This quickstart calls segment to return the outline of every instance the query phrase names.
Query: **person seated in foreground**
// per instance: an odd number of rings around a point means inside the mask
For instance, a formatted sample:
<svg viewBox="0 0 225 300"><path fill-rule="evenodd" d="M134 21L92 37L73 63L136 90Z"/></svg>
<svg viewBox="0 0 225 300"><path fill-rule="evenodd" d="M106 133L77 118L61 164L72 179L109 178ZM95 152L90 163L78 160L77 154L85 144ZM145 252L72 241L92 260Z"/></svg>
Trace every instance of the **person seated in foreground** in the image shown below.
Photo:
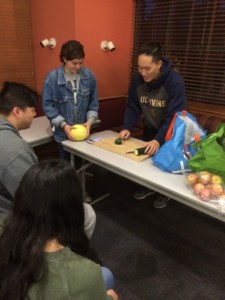
<svg viewBox="0 0 225 300"><path fill-rule="evenodd" d="M28 169L38 161L38 159L30 145L20 136L19 131L21 130L30 128L33 120L36 115L36 108L38 101L38 93L23 84L12 82L4 82L0 95L0 143L1 147L0 164L0 217L5 216L12 210L13 204L13 198L16 190L23 176ZM91 205L84 202L85 218L84 226L86 235L91 239L96 223L96 215Z"/></svg>
<svg viewBox="0 0 225 300"><path fill-rule="evenodd" d="M89 241L84 231L84 210L81 185L74 168L65 160L53 159L40 162L34 165L25 173L15 194L13 210L6 219L0 219L0 300L40 299L45 300L77 299L82 300L96 300L111 299L118 300L117 294L112 290L114 282L112 274L110 270L99 265L88 259Z"/></svg>

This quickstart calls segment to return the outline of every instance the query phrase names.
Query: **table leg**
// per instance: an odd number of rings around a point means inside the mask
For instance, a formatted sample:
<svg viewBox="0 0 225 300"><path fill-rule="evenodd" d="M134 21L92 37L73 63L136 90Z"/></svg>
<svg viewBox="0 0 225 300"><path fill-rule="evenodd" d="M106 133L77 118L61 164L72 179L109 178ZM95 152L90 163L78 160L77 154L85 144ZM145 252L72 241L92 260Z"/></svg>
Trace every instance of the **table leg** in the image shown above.
<svg viewBox="0 0 225 300"><path fill-rule="evenodd" d="M81 182L82 186L83 196L84 201L85 201L86 193L86 169L93 164L90 162L85 163L85 161L82 157L82 167L80 168L76 171L78 175L81 171ZM92 205L110 196L110 193L107 193L103 195L94 200L90 203Z"/></svg>

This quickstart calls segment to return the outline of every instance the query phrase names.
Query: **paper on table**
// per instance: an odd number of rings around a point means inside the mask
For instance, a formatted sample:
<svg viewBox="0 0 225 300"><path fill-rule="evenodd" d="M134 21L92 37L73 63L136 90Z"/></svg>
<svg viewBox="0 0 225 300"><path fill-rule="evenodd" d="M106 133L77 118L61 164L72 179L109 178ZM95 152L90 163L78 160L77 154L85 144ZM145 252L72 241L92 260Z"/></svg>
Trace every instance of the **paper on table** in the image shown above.
<svg viewBox="0 0 225 300"><path fill-rule="evenodd" d="M102 138L92 138L94 139L89 139L85 141L88 143L93 144L95 142L103 140Z"/></svg>

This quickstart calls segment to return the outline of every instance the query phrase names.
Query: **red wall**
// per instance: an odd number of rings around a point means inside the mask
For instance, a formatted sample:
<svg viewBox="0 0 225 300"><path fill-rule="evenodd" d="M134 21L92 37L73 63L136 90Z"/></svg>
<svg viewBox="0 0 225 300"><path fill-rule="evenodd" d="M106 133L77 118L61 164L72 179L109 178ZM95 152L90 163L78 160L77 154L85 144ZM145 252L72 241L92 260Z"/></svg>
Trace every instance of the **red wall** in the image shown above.
<svg viewBox="0 0 225 300"><path fill-rule="evenodd" d="M87 66L95 73L97 79L99 95L100 98L117 96L127 94L130 64L130 50L132 46L133 1L129 0L68 0L64 1L58 0L30 0L31 8L32 32L33 47L37 89L41 94L42 88L43 80L48 71L60 65L59 56L61 45L69 39L77 39L84 45L86 56L83 64ZM56 38L57 46L53 49L40 47L40 40L52 37ZM112 41L117 49L112 52L103 52L100 47L102 40Z"/></svg>

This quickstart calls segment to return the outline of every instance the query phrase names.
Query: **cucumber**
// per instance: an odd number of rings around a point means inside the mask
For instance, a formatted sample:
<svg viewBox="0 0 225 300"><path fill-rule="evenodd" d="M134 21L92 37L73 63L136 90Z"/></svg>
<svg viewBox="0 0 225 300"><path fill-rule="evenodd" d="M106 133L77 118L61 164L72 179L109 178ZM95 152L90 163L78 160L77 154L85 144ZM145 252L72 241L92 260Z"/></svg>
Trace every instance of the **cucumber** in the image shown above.
<svg viewBox="0 0 225 300"><path fill-rule="evenodd" d="M146 154L145 153L145 147L141 147L143 148L137 148L134 152L134 154L137 156Z"/></svg>
<svg viewBox="0 0 225 300"><path fill-rule="evenodd" d="M120 138L118 138L115 140L115 144L120 145L122 144L122 139Z"/></svg>

